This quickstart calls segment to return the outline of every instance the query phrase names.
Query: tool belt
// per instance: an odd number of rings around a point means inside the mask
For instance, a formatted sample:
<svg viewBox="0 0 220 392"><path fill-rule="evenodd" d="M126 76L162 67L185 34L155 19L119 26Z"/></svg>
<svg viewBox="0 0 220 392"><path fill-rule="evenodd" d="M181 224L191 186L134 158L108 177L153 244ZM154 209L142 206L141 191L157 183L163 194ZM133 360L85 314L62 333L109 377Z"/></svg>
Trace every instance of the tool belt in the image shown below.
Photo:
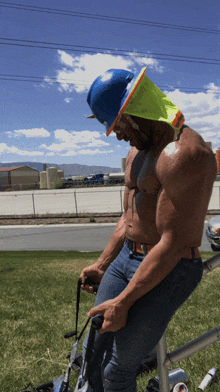
<svg viewBox="0 0 220 392"><path fill-rule="evenodd" d="M127 238L126 237L126 242L130 251L138 253L142 255L147 255L150 251L155 245L151 245L145 244L137 243ZM189 248L189 254L186 256L183 257L190 260L201 258L198 248Z"/></svg>

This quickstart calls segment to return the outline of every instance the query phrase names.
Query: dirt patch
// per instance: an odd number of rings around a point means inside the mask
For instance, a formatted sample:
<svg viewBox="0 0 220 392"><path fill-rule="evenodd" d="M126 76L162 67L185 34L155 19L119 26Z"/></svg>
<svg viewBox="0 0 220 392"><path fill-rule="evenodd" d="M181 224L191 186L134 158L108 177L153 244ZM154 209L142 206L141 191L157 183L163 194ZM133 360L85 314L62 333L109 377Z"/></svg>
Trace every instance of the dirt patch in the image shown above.
<svg viewBox="0 0 220 392"><path fill-rule="evenodd" d="M18 217L20 218L8 218L0 217L0 226L13 225L40 225L63 224L77 224L100 223L117 223L120 217L119 213L118 215L114 215L108 216L104 215L94 215L78 217L39 217L33 218L34 217L27 218Z"/></svg>
<svg viewBox="0 0 220 392"><path fill-rule="evenodd" d="M0 217L0 226L13 225L41 225L62 224L77 224L100 223L117 223L121 215L122 214L115 214L111 215L107 214L92 214L94 215L80 216L54 216L34 217L36 218L30 217ZM212 218L220 215L220 211L216 210L208 212L206 216L205 220L209 221Z"/></svg>

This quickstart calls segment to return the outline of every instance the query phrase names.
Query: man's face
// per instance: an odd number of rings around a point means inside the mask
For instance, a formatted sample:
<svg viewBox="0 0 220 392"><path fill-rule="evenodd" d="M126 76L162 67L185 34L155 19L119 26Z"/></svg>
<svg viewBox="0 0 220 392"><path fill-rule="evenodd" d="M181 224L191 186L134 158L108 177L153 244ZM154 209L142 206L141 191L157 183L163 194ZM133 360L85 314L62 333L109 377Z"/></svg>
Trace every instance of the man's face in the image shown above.
<svg viewBox="0 0 220 392"><path fill-rule="evenodd" d="M131 147L135 147L139 150L149 150L151 143L151 133L152 129L151 129L150 125L148 130L147 128L144 133L141 129L139 125L133 120L132 116L125 114L123 114L120 120L115 125L113 130L116 134L117 139L120 140L125 140L127 143L129 140Z"/></svg>

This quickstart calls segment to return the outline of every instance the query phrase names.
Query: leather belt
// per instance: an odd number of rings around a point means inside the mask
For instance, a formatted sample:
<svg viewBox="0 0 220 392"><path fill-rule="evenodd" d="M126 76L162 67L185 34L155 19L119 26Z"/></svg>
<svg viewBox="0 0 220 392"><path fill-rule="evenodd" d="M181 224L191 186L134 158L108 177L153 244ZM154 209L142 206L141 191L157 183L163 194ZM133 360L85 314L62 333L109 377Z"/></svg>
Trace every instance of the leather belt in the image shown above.
<svg viewBox="0 0 220 392"><path fill-rule="evenodd" d="M201 256L198 248L191 248L189 252L190 252L189 255L189 257L185 257L190 260L191 260L200 258Z"/></svg>
<svg viewBox="0 0 220 392"><path fill-rule="evenodd" d="M135 242L127 238L126 241L128 245L129 250L133 251L134 252L139 253L143 255L147 255L150 251L155 245L142 244L138 243ZM200 258L201 256L199 251L198 248L189 248L189 252L188 255L184 255L184 258L191 260Z"/></svg>
<svg viewBox="0 0 220 392"><path fill-rule="evenodd" d="M127 238L126 241L128 245L129 250L131 250L131 251L145 255L156 245L153 245L143 244L137 243Z"/></svg>

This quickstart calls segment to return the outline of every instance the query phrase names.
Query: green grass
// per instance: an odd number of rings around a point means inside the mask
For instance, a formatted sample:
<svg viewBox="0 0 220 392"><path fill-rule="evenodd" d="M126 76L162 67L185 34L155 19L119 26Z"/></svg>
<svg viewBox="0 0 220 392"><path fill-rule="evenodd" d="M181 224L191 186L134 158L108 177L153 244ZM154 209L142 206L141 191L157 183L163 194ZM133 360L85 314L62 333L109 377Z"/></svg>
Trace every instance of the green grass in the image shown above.
<svg viewBox="0 0 220 392"><path fill-rule="evenodd" d="M1 260L0 266L1 288L0 306L1 334L1 379L0 392L18 392L30 382L35 385L50 381L58 377L66 371L68 364L67 356L72 349L74 338L67 340L63 337L65 333L74 330L75 324L76 288L79 275L83 267L94 262L100 254L99 252L88 253L70 252L0 252ZM216 269L206 276L190 298L176 313L168 327L167 336L169 351L176 349L191 340L218 326L220 317L220 293L219 289L220 269ZM219 342L185 360L172 368L181 367L185 370L189 377L188 387L190 392L195 391L208 370L213 367L220 368ZM88 311L93 305L95 297L84 292L81 294L79 331L86 321ZM146 387L149 379L157 374L156 370L149 375L145 375L138 378L138 392L143 391ZM72 371L70 385L74 388L78 375ZM219 391L219 385L215 384L208 388L210 392ZM212 256L215 252L202 253L203 261Z"/></svg>

